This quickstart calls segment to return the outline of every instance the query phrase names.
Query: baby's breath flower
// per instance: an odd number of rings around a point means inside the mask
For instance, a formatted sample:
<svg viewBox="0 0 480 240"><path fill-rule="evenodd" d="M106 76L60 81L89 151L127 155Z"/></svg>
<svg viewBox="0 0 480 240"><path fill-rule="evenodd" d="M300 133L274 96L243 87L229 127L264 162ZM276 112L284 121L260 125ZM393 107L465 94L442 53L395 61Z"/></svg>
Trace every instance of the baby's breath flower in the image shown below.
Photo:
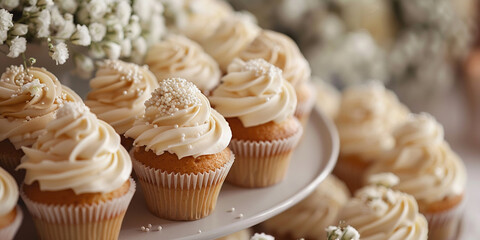
<svg viewBox="0 0 480 240"><path fill-rule="evenodd" d="M121 57L130 57L132 51L132 47L131 40L127 39L124 39L121 43Z"/></svg>
<svg viewBox="0 0 480 240"><path fill-rule="evenodd" d="M124 33L122 25L118 23L115 23L109 30L108 39L112 41L117 42L117 43L123 40L124 36Z"/></svg>
<svg viewBox="0 0 480 240"><path fill-rule="evenodd" d="M89 2L86 8L89 14L91 19L95 20L99 20L102 19L109 9L108 10L108 6L105 0L95 0Z"/></svg>
<svg viewBox="0 0 480 240"><path fill-rule="evenodd" d="M132 11L132 9L130 5L127 1L121 1L121 2L117 4L116 11L116 15L122 25L123 26L127 25L129 21Z"/></svg>
<svg viewBox="0 0 480 240"><path fill-rule="evenodd" d="M11 32L12 35L17 36L22 36L27 34L28 30L28 25L25 24L15 23L12 31Z"/></svg>
<svg viewBox="0 0 480 240"><path fill-rule="evenodd" d="M142 37L138 37L132 41L132 61L138 63L139 63L143 60L143 56L146 54L147 50L147 44L144 38Z"/></svg>
<svg viewBox="0 0 480 240"><path fill-rule="evenodd" d="M60 64L64 64L69 57L67 46L64 42L61 42L56 45L52 47L49 53L53 60L55 60L57 65Z"/></svg>
<svg viewBox="0 0 480 240"><path fill-rule="evenodd" d="M52 0L38 0L37 4L38 6L42 6L49 7L54 5L52 4L54 4Z"/></svg>
<svg viewBox="0 0 480 240"><path fill-rule="evenodd" d="M0 9L0 31L8 31L13 25L12 18L13 20L13 14L9 13L8 11L4 9Z"/></svg>
<svg viewBox="0 0 480 240"><path fill-rule="evenodd" d="M75 55L74 59L76 67L76 73L80 76L84 78L90 78L95 67L93 62L92 59L84 55L78 54L76 55Z"/></svg>
<svg viewBox="0 0 480 240"><path fill-rule="evenodd" d="M70 39L71 39L72 43L77 45L86 46L90 45L91 41L91 39L88 28L84 25L79 25L79 23L76 27L76 31L73 34Z"/></svg>
<svg viewBox="0 0 480 240"><path fill-rule="evenodd" d="M26 48L26 39L23 37L18 37L18 36L11 40L10 44L9 53L6 55L11 58L15 58L19 56L20 54L25 52Z"/></svg>
<svg viewBox="0 0 480 240"><path fill-rule="evenodd" d="M0 2L0 8L5 9L9 11L10 11L19 6L20 1L18 0L3 0L1 1Z"/></svg>
<svg viewBox="0 0 480 240"><path fill-rule="evenodd" d="M64 16L64 18L63 25L58 28L57 30L56 37L64 39L69 39L75 31L76 30L75 25L73 21L73 17L72 14L68 13L67 12Z"/></svg>
<svg viewBox="0 0 480 240"><path fill-rule="evenodd" d="M49 10L45 9L43 10L42 10L36 18L35 22L36 22L37 37L42 38L48 37L50 33L49 29L51 21L51 16Z"/></svg>
<svg viewBox="0 0 480 240"><path fill-rule="evenodd" d="M272 236L268 235L264 233L255 233L251 238L250 240L273 240L276 239Z"/></svg>
<svg viewBox="0 0 480 240"><path fill-rule="evenodd" d="M89 31L93 42L97 42L101 41L104 37L106 33L106 26L102 24L98 23L93 23L89 25Z"/></svg>
<svg viewBox="0 0 480 240"><path fill-rule="evenodd" d="M62 1L57 1L55 4L60 7L60 8L68 13L72 14L75 13L78 7L76 0L60 0Z"/></svg>
<svg viewBox="0 0 480 240"><path fill-rule="evenodd" d="M114 42L107 42L104 46L104 50L106 54L106 56L110 59L117 59L120 57L121 51L121 46L118 44Z"/></svg>

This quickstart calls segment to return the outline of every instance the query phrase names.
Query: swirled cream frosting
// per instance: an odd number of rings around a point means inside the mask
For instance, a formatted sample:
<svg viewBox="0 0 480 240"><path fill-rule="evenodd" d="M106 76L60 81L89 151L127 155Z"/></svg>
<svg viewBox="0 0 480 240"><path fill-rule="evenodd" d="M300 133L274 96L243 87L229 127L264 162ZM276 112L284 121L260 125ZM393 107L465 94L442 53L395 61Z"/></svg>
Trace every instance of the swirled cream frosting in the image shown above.
<svg viewBox="0 0 480 240"><path fill-rule="evenodd" d="M361 156L364 161L371 161L378 158L381 154L392 149L395 143L392 133L394 128L406 119L409 111L404 105L400 103L394 93L386 89L379 83L368 84L351 87L345 90L342 96L339 112L335 121L339 134L341 146L340 153L347 155L352 154Z"/></svg>
<svg viewBox="0 0 480 240"><path fill-rule="evenodd" d="M202 45L207 53L211 55L219 64L223 72L226 72L228 66L232 61L236 57L251 43L260 32L260 27L257 26L253 17L244 13L237 13L224 19L214 33L208 38L201 42Z"/></svg>
<svg viewBox="0 0 480 240"><path fill-rule="evenodd" d="M461 195L465 191L466 181L466 171L463 163L444 140L443 129L441 125L431 116L427 114L421 114L417 115L411 115L404 124L395 129L394 134L396 145L394 149L381 161L376 162L366 173L367 176L381 172L389 171L397 175L400 179L400 183L394 187L394 188L412 195L417 199L421 209L430 203L443 200L445 198Z"/></svg>
<svg viewBox="0 0 480 240"><path fill-rule="evenodd" d="M188 0L184 1L171 1L170 5L167 4L167 13L170 8L175 17L175 26L173 30L182 34L193 40L199 42L209 37L217 28L222 20L232 14L233 10L228 3L221 0Z"/></svg>
<svg viewBox="0 0 480 240"><path fill-rule="evenodd" d="M19 193L17 184L14 178L6 171L2 168L0 166L0 217L4 216L9 213L14 209L17 204Z"/></svg>
<svg viewBox="0 0 480 240"><path fill-rule="evenodd" d="M221 72L217 63L210 55L206 54L202 48L195 42L185 37L178 35L170 35L164 40L151 47L144 62L149 65L150 69L156 76L159 81L169 78L176 77L187 79L195 84L202 92L208 92L218 85L221 76Z"/></svg>
<svg viewBox="0 0 480 240"><path fill-rule="evenodd" d="M281 122L292 116L295 110L297 101L294 88L282 77L281 70L273 65L262 59L256 59L245 62L239 59L235 59L228 67L228 74L222 78L222 83L213 92L210 100L215 109L228 118L235 117L239 118L245 127L257 126L272 121L277 122Z"/></svg>
<svg viewBox="0 0 480 240"><path fill-rule="evenodd" d="M426 240L428 232L427 222L424 216L419 213L417 203L413 196L381 186L367 186L356 192L355 197L348 201L340 212L338 218L339 221L345 221L345 223L357 229L360 234L362 240Z"/></svg>
<svg viewBox="0 0 480 240"><path fill-rule="evenodd" d="M250 44L245 50L240 53L239 58L240 58L246 61L252 59L262 58L281 69L283 71L283 75L286 80L294 86L304 83L310 79L311 71L310 66L294 41L284 34L268 30L262 30L258 36Z"/></svg>
<svg viewBox="0 0 480 240"><path fill-rule="evenodd" d="M22 146L31 146L44 129L47 124L54 118L55 111L66 101L73 101L82 102L81 98L70 89L62 85L54 75L43 68L29 67L27 72L23 66L10 66L2 75L0 79L0 142L8 138L17 150Z"/></svg>
<svg viewBox="0 0 480 240"><path fill-rule="evenodd" d="M325 228L332 224L336 224L337 214L350 197L350 194L345 184L332 175L329 175L310 195L299 203L280 214L263 222L261 226L265 231L275 233L284 236L288 236L297 239L301 238L314 239L326 239Z"/></svg>
<svg viewBox="0 0 480 240"><path fill-rule="evenodd" d="M45 134L41 135L32 147L21 147L25 154L21 163L16 169L26 169L25 184L31 184L38 180L41 191L55 191L71 189L77 194L88 193L107 193L116 190L129 179L132 169L132 165L129 154L120 143L120 137L110 125L103 121L96 118L83 103L66 103L57 111L56 118L47 125Z"/></svg>
<svg viewBox="0 0 480 240"><path fill-rule="evenodd" d="M123 134L133 125L135 118L140 117L144 114L144 102L151 97L151 92L158 87L158 83L155 77L146 67L142 67L135 64L125 62L118 60L106 60L99 68L95 77L90 82L90 86L92 90L88 93L85 103L98 118L109 123L119 134Z"/></svg>
<svg viewBox="0 0 480 240"><path fill-rule="evenodd" d="M315 89L317 93L316 96L316 106L331 119L335 119L339 111L341 98L341 94L336 88L336 87L325 81L317 77L314 77L312 82L314 83Z"/></svg>
<svg viewBox="0 0 480 240"><path fill-rule="evenodd" d="M210 107L209 101L199 90L194 84L184 79L178 78L164 79L158 84L161 86L154 91L151 98L144 103L146 108L144 117L136 121L134 126L126 132L126 136L135 139L134 146L144 146L147 151L151 150L158 155L168 152L172 154L176 154L179 159L188 156L197 157L203 155L215 154L224 150L229 144L232 134L228 124L222 115Z"/></svg>

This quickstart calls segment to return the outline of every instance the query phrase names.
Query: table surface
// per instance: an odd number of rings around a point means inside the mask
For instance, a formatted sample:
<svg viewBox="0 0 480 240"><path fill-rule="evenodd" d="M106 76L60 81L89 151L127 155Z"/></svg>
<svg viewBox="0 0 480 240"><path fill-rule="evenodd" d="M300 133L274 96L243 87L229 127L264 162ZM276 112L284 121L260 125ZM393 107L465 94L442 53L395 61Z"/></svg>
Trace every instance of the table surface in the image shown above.
<svg viewBox="0 0 480 240"><path fill-rule="evenodd" d="M480 238L480 177L480 122L474 123L471 119L471 110L465 96L465 91L459 86L458 86L440 97L433 99L429 102L424 101L419 105L420 100L413 104L408 104L412 111L416 113L424 111L433 115L444 127L445 137L453 149L462 159L466 165L468 177L466 194L467 198L467 206L459 239L464 240L479 240ZM408 100L400 99L404 102L408 102ZM477 140L473 139L476 134Z"/></svg>

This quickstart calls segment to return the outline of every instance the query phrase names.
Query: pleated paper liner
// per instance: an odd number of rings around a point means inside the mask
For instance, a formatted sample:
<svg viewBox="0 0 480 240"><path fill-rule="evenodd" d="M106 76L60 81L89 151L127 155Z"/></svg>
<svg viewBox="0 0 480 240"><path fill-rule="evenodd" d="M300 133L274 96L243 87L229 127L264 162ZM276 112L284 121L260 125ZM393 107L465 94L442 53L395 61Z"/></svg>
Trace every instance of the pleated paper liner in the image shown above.
<svg viewBox="0 0 480 240"><path fill-rule="evenodd" d="M13 222L9 225L5 227L0 229L0 239L5 240L11 240L13 239L21 224L23 219L23 213L20 207L17 204L16 209L16 216Z"/></svg>
<svg viewBox="0 0 480 240"><path fill-rule="evenodd" d="M227 177L227 182L231 183L238 186L250 188L255 188L271 186L282 181L286 174L290 162L291 156L299 141L302 135L303 131L300 127L299 131L293 135L285 139L270 141L248 141L232 139L229 146L235 155L235 162Z"/></svg>
<svg viewBox="0 0 480 240"><path fill-rule="evenodd" d="M40 239L61 240L67 239L72 240L82 240L86 239L93 240L111 240L118 239L123 219L136 188L135 181L130 178L130 188L126 194L118 198L112 199L108 201L90 205L56 205L39 203L31 200L21 190L20 194L33 218Z"/></svg>
<svg viewBox="0 0 480 240"><path fill-rule="evenodd" d="M461 202L455 206L450 209L443 211L431 213L425 212L423 213L426 218L428 222L429 233L428 234L428 239L443 240L454 240L459 239L458 234L460 226L465 209L466 201L465 196L463 196Z"/></svg>
<svg viewBox="0 0 480 240"><path fill-rule="evenodd" d="M133 166L143 191L147 206L150 211L158 217L173 220L196 220L207 216L214 210L220 190L231 167L235 158L233 154L230 160L223 166L213 171L201 173L182 174L178 173L170 173L147 166L136 160L131 153Z"/></svg>

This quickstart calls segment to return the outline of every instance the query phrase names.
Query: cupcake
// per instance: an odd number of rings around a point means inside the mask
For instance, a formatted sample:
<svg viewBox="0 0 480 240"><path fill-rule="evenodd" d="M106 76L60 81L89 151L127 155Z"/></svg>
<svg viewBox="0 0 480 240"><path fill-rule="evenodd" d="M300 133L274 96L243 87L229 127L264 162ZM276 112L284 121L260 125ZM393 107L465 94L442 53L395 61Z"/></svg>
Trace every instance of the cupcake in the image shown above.
<svg viewBox="0 0 480 240"><path fill-rule="evenodd" d="M371 185L362 188L356 192L354 197L348 201L339 213L338 220L357 229L360 235L362 240L375 240L379 239L400 240L427 240L428 228L426 219L418 210L418 206L414 197L402 192L393 190L389 188L399 180L394 174L383 174L372 177Z"/></svg>
<svg viewBox="0 0 480 240"><path fill-rule="evenodd" d="M133 127L126 132L127 136L135 139L131 153L134 169L143 190L148 209L158 217L174 220L195 220L205 217L211 213L215 207L219 192L230 168L233 163L234 156L228 147L231 137L231 131L223 116L211 108L208 100L193 83L180 78L174 78L161 81L149 100L145 102L145 115L136 121Z"/></svg>
<svg viewBox="0 0 480 240"><path fill-rule="evenodd" d="M283 212L267 220L260 224L261 230L273 235L277 240L298 239L302 238L307 239L313 239L326 240L325 228L333 224L337 224L337 214L350 197L350 192L343 182L330 174L309 196L294 206Z"/></svg>
<svg viewBox="0 0 480 240"><path fill-rule="evenodd" d="M339 135L340 141L340 151L337 163L333 173L345 182L351 191L353 192L362 186L363 175L368 166L380 159L382 154L392 149L395 141L392 135L393 128L406 119L409 110L399 102L394 93L388 90L382 84L373 82L368 84L349 87L343 92L339 112L335 120Z"/></svg>
<svg viewBox="0 0 480 240"><path fill-rule="evenodd" d="M313 81L312 82L315 87L316 91L316 107L328 117L332 120L335 119L339 111L341 98L341 94L334 86L323 80L317 77L313 77Z"/></svg>
<svg viewBox="0 0 480 240"><path fill-rule="evenodd" d="M201 43L207 53L211 55L219 64L222 71L226 73L228 65L232 62L232 60L236 57L253 41L260 32L260 27L256 26L255 20L252 16L245 13L237 13L224 19L214 33L209 37L203 41Z"/></svg>
<svg viewBox="0 0 480 240"><path fill-rule="evenodd" d="M212 35L223 19L229 16L234 12L230 5L226 2L221 0L187 0L183 1L171 1L165 4L166 9L167 21L169 16L172 16L174 23L172 29L175 32L182 34L195 41L200 42Z"/></svg>
<svg viewBox="0 0 480 240"><path fill-rule="evenodd" d="M287 81L295 87L297 99L297 105L295 115L303 124L305 126L315 102L315 95L314 88L309 81L311 76L311 71L310 66L294 41L284 34L268 30L263 30L245 50L240 53L239 58L246 61L252 59L261 58L281 69L284 77Z"/></svg>
<svg viewBox="0 0 480 240"><path fill-rule="evenodd" d="M207 94L220 83L221 72L217 63L212 57L205 53L203 49L195 42L183 36L177 35L169 35L166 39L152 46L146 56L145 63L148 65L159 81L169 78L176 77L187 79L195 84L202 92Z"/></svg>
<svg viewBox="0 0 480 240"><path fill-rule="evenodd" d="M374 163L366 173L367 177L380 172L391 172L397 175L401 181L393 188L412 195L416 198L421 212L425 215L429 224L429 239L441 240L454 239L457 233L462 216L465 200L466 172L464 164L445 141L442 126L431 116L426 114L411 115L405 123L395 129L393 134L396 143L395 148L380 161Z"/></svg>
<svg viewBox="0 0 480 240"><path fill-rule="evenodd" d="M8 67L0 79L0 166L6 170L16 178L17 182L22 182L24 171L16 172L15 168L20 164L20 160L23 155L21 148L23 146L31 146L42 132L49 121L54 119L55 111L66 101L71 101L82 102L81 98L70 89L62 85L54 75L43 68L30 67L27 72L22 65Z"/></svg>
<svg viewBox="0 0 480 240"><path fill-rule="evenodd" d="M245 62L236 58L228 67L228 73L222 79L222 83L213 92L210 100L215 109L225 116L231 127L233 136L230 147L235 154L236 160L227 178L228 182L244 187L266 187L280 182L285 176L290 161L291 155L297 144L302 134L302 126L293 115L296 104L296 98L294 88L281 76L281 70L262 59L256 59Z"/></svg>
<svg viewBox="0 0 480 240"><path fill-rule="evenodd" d="M47 124L45 134L41 135L32 147L22 147L25 154L18 168L26 169L25 183L21 187L21 196L33 218L40 239L118 239L123 218L135 190L135 183L130 177L132 166L128 152L121 145L119 136L112 127L105 122L97 119L83 103L66 103L57 111L56 118Z"/></svg>
<svg viewBox="0 0 480 240"><path fill-rule="evenodd" d="M144 110L144 102L151 97L151 92L158 87L158 82L154 75L145 67L141 67L135 64L125 62L118 60L106 60L99 67L94 78L90 82L90 86L91 90L88 94L85 103L97 117L111 125L120 136L122 145L128 150L132 148L133 139L125 137L124 134L133 125L136 118L143 116Z"/></svg>
<svg viewBox="0 0 480 240"><path fill-rule="evenodd" d="M21 224L23 217L21 209L17 204L18 199L19 195L18 188L17 184L15 180L10 174L0 167L0 239L5 240L12 240Z"/></svg>

